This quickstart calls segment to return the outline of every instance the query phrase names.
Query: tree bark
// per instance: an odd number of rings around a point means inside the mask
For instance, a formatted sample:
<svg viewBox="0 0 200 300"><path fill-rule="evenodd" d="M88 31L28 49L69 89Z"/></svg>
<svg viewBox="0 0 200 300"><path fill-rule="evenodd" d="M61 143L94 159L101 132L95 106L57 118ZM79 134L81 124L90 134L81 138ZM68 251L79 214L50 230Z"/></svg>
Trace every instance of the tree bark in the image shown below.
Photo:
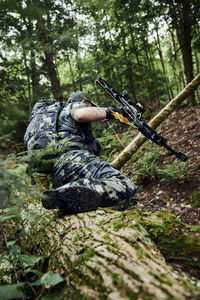
<svg viewBox="0 0 200 300"><path fill-rule="evenodd" d="M45 57L45 62L47 67L48 73L50 80L53 94L56 100L57 99L61 99L62 97L61 93L60 82L58 78L54 61L54 57L52 52L48 51L44 51Z"/></svg>
<svg viewBox="0 0 200 300"><path fill-rule="evenodd" d="M44 49L43 48L45 58L45 62L49 78L51 83L52 91L54 98L59 100L62 99L62 95L61 91L60 82L57 73L56 66L54 62L54 54L52 50L52 44L53 44L51 39L47 32L46 27L49 29L50 27L50 18L47 12L47 22L46 24L42 16L38 16L37 21L37 26L39 35L39 39ZM40 0L38 0L38 6L41 7L41 3Z"/></svg>
<svg viewBox="0 0 200 300"><path fill-rule="evenodd" d="M165 64L162 51L160 39L158 29L156 26L157 41L158 51L160 58L161 63L163 71L164 78L166 83L167 90L169 98L169 100L172 100L174 96L173 97L173 93L170 87L170 83L168 78L167 73L165 66Z"/></svg>
<svg viewBox="0 0 200 300"><path fill-rule="evenodd" d="M39 86L40 88L39 81L39 77L36 63L35 50L35 45L33 41L32 42L33 30L33 26L32 21L28 18L29 19L24 18L23 20L26 26L28 37L30 41L30 51L29 49L30 55L30 70L27 63L26 53L24 52L28 50L23 49L23 55L25 63L26 72L28 80L29 101L29 110L30 112L33 106L38 100L40 95L39 94ZM32 85L32 94L31 91L31 87Z"/></svg>
<svg viewBox="0 0 200 300"><path fill-rule="evenodd" d="M196 90L200 83L200 74L198 74L182 91L163 108L154 118L150 121L149 126L154 129L158 127L175 109L177 107ZM139 133L127 147L112 161L112 165L116 168L119 169L124 165L146 140L146 137Z"/></svg>
<svg viewBox="0 0 200 300"><path fill-rule="evenodd" d="M31 87L30 72L27 62L25 51L23 49L23 57L25 69L27 79L28 91L28 111L30 115L32 108L32 100Z"/></svg>
<svg viewBox="0 0 200 300"><path fill-rule="evenodd" d="M171 3L170 13L173 20L176 25L177 38L181 49L183 59L185 76L186 76L187 82L188 83L192 80L193 76L193 71L192 50L191 42L192 40L192 24L191 5L191 1L185 0L179 0L181 1L176 1ZM194 105L195 105L195 95L196 94L192 93L189 98L190 102Z"/></svg>
<svg viewBox="0 0 200 300"><path fill-rule="evenodd" d="M125 38L126 40L126 34L122 25L121 29L122 35L122 39L123 55L125 60L125 64L126 66L127 72L126 72L128 76L129 83L131 94L133 95L133 99L137 102L136 94L135 93L135 89L132 78L133 78L132 64L129 58L126 47L126 43Z"/></svg>
<svg viewBox="0 0 200 300"><path fill-rule="evenodd" d="M194 50L195 60L197 73L200 73L200 69L199 62L198 53L196 49ZM198 101L199 104L200 102L200 94L198 90L197 89L196 93Z"/></svg>
<svg viewBox="0 0 200 300"><path fill-rule="evenodd" d="M173 47L174 53L174 58L178 66L179 78L178 77L179 81L179 84L180 88L184 88L184 86L186 85L186 81L185 83L183 72L182 69L182 65L179 57L179 53L178 53L180 49L181 48L177 49L177 48L175 35L173 31L174 30L170 30L170 32L172 40Z"/></svg>
<svg viewBox="0 0 200 300"><path fill-rule="evenodd" d="M76 91L76 87L74 74L71 62L69 53L67 53L66 58L69 65L69 66L71 77L73 89L73 91Z"/></svg>
<svg viewBox="0 0 200 300"><path fill-rule="evenodd" d="M150 102L152 106L156 107L160 107L160 98L157 92L156 85L155 81L154 74L156 74L156 72L154 62L152 58L151 57L150 47L146 38L144 38L143 41L143 46L145 55L145 59L149 69L149 73L151 77L149 83L150 83L149 87L150 97Z"/></svg>
<svg viewBox="0 0 200 300"><path fill-rule="evenodd" d="M142 79L141 88L142 86L142 85L146 87L149 86L149 82L148 84L145 74L146 74L146 71L145 71L141 61L140 60L139 54L140 52L138 48L137 49L137 44L135 40L134 41L134 36L132 27L130 26L129 30L131 35L132 45L133 52L135 56L139 70L139 72L142 76L141 81ZM147 100L148 103L150 99L150 98L148 95Z"/></svg>
<svg viewBox="0 0 200 300"><path fill-rule="evenodd" d="M82 75L83 71L82 68L82 64L81 59L79 55L79 49L77 49L76 54L76 63L78 76L78 80L79 90L82 91L83 89L83 82Z"/></svg>
<svg viewBox="0 0 200 300"><path fill-rule="evenodd" d="M75 215L71 215L59 217L53 212L39 210L43 214L41 220L33 222L33 219L27 218L24 223L27 234L26 238L22 238L22 249L28 251L33 250L35 254L44 255L49 258L48 265L48 269L58 272L61 271L65 274L66 284L62 290L62 299L67 299L67 288L70 286L82 296L88 299L111 299L115 300L132 299L177 299L181 300L191 296L191 290L188 283L166 263L162 255L155 245L152 241L150 236L137 219L138 213L133 211L126 212L122 212L106 209ZM37 207L33 210L37 215Z"/></svg>

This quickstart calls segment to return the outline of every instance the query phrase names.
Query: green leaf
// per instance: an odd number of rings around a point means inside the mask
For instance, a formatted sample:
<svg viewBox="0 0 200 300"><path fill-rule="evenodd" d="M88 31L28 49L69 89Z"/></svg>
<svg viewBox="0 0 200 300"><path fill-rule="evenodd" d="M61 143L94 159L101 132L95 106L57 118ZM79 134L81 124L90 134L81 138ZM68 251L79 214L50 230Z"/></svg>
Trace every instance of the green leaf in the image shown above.
<svg viewBox="0 0 200 300"><path fill-rule="evenodd" d="M44 274L41 279L34 282L33 283L32 285L35 286L39 285L43 285L47 288L52 287L50 286L54 286L64 281L64 279L60 274L56 274L50 271L50 272Z"/></svg>
<svg viewBox="0 0 200 300"><path fill-rule="evenodd" d="M42 276L44 274L39 271L35 269L27 269L29 270L25 270L23 273L27 274L25 273L31 273L35 274L38 278Z"/></svg>
<svg viewBox="0 0 200 300"><path fill-rule="evenodd" d="M19 299L23 297L24 296L22 292L18 290L20 289L18 288L20 288L24 287L24 283L19 283L21 284L17 284L1 285L0 288L0 298L1 300L12 299Z"/></svg>
<svg viewBox="0 0 200 300"><path fill-rule="evenodd" d="M15 215L10 215L8 216L0 216L0 222L2 222L6 220L10 219L17 216Z"/></svg>
<svg viewBox="0 0 200 300"><path fill-rule="evenodd" d="M53 272L49 272L45 274L44 274L42 278L41 279L42 284L44 284L46 286L54 286L58 284L59 283L64 281L64 278L59 274L54 274Z"/></svg>
<svg viewBox="0 0 200 300"><path fill-rule="evenodd" d="M16 240L10 240L12 241L8 241L7 245L9 246L7 247L13 246L16 242Z"/></svg>
<svg viewBox="0 0 200 300"><path fill-rule="evenodd" d="M19 255L21 255L21 247L19 245L15 245L15 244L11 246L10 249L10 253L11 253L16 257L17 257L18 259Z"/></svg>
<svg viewBox="0 0 200 300"><path fill-rule="evenodd" d="M19 261L27 266L33 266L37 263L43 258L44 258L44 256L40 256L28 255L23 254L19 256Z"/></svg>

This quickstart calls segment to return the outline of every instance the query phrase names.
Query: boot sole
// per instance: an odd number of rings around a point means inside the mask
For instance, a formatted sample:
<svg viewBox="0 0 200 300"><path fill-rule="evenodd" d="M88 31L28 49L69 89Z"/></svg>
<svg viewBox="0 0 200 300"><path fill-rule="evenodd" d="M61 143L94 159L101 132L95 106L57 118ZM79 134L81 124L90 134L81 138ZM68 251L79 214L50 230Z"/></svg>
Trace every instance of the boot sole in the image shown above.
<svg viewBox="0 0 200 300"><path fill-rule="evenodd" d="M70 187L65 189L59 190L46 191L43 193L44 197L42 201L43 206L47 209L63 209L68 211L71 213L77 212L75 213L90 211L95 210L101 205L102 201L101 195L97 192L84 187Z"/></svg>

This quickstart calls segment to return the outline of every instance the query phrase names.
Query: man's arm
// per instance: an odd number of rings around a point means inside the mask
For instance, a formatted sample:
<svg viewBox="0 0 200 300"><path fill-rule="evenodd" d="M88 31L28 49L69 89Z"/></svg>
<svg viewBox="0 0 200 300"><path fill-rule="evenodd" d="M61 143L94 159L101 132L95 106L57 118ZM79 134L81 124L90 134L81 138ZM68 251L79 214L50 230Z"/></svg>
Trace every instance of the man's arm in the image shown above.
<svg viewBox="0 0 200 300"><path fill-rule="evenodd" d="M75 110L73 117L75 121L82 123L84 123L96 121L102 120L106 118L106 112L107 108L95 107L84 107L86 108L82 108Z"/></svg>

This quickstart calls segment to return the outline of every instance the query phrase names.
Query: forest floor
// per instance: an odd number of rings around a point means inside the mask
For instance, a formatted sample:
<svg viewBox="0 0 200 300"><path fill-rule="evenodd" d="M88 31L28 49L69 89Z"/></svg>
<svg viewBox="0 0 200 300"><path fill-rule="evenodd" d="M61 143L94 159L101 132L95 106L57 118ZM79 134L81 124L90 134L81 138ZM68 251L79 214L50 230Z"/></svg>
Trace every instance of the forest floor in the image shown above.
<svg viewBox="0 0 200 300"><path fill-rule="evenodd" d="M143 186L142 191L138 191L133 201L137 201L136 205L143 210L156 211L164 211L175 214L183 222L190 225L200 225L200 126L200 105L193 107L183 106L171 114L163 124L162 131L159 133L168 140L168 144L176 149L183 152L188 156L187 171L189 175L187 179L184 183L168 183L157 180L142 183ZM168 164L172 163L176 156L166 156L163 160L162 164Z"/></svg>

